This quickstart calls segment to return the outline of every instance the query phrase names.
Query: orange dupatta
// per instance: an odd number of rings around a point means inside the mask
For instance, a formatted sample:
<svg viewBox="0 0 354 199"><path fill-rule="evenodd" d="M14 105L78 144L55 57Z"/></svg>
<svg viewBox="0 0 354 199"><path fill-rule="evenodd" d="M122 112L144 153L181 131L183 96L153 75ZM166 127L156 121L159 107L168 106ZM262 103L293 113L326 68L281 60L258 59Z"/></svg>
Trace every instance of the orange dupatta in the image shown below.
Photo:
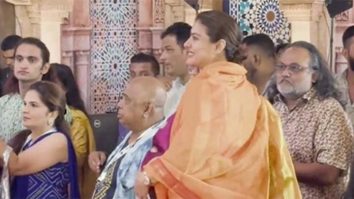
<svg viewBox="0 0 354 199"><path fill-rule="evenodd" d="M156 193L158 199L176 198L195 199L231 199L238 198L242 199L275 198L297 199L301 197L290 156L287 150L282 134L279 117L271 106L266 100L259 96L255 87L246 80L244 67L228 62L217 62L206 67L189 83L178 109L171 133L170 147L163 156L154 159L144 167L145 171L158 182L155 186Z"/></svg>

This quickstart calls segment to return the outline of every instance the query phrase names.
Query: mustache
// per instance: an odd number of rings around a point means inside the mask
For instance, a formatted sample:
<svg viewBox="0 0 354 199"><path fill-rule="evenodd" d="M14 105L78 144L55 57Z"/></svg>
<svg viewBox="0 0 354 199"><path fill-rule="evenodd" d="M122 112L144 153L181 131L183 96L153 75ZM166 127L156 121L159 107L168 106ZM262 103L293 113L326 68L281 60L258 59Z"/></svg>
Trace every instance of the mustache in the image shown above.
<svg viewBox="0 0 354 199"><path fill-rule="evenodd" d="M287 78L283 78L279 80L278 83L281 83L286 82L290 84L292 84L292 82Z"/></svg>

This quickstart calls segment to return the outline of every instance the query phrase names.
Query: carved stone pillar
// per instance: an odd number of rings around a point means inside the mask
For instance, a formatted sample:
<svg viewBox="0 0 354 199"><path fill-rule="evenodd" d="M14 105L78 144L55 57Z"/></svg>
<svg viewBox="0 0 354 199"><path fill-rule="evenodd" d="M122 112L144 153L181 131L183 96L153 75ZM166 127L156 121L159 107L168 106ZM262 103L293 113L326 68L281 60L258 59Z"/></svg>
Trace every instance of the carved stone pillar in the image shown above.
<svg viewBox="0 0 354 199"><path fill-rule="evenodd" d="M152 13L153 15L153 9L152 0L146 0L142 1L137 1L139 14L138 17L138 25L137 29L138 33L138 50L145 53L151 53L152 49L152 33L150 29L153 25L153 18Z"/></svg>
<svg viewBox="0 0 354 199"><path fill-rule="evenodd" d="M51 53L51 62L60 62L60 47L60 33L61 25L66 17L67 18L71 6L70 4L71 0L8 0L6 1L15 5L15 10L17 21L16 33L24 37L35 37L39 38L46 44L49 49Z"/></svg>
<svg viewBox="0 0 354 199"><path fill-rule="evenodd" d="M325 5L324 0L280 0L280 4L281 8L288 20L291 25L291 35L292 41L304 40L310 42L316 46L321 52L326 59L329 51L330 25L330 19L327 11Z"/></svg>
<svg viewBox="0 0 354 199"><path fill-rule="evenodd" d="M354 18L353 13L354 15L353 9L349 9L339 14L335 17L334 41L335 59L335 71L336 73L340 73L344 71L347 67L347 61L343 55L342 56L343 47L342 40L342 36L345 30L350 26L354 24Z"/></svg>
<svg viewBox="0 0 354 199"><path fill-rule="evenodd" d="M88 50L79 50L74 52L75 59L74 72L73 70L76 80L76 81L79 86L80 90L80 94L86 106L86 110L90 110L90 106L89 102L90 96L90 79L89 81L90 73L90 51Z"/></svg>
<svg viewBox="0 0 354 199"><path fill-rule="evenodd" d="M75 76L75 77L80 89L80 94L85 104L88 111L90 110L90 77L90 45L91 33L92 29L89 16L89 1L83 0L75 0L73 3L72 8L69 19L66 20L66 24L63 24L61 30L62 37L61 38L61 57L62 63L67 65L71 67Z"/></svg>
<svg viewBox="0 0 354 199"><path fill-rule="evenodd" d="M50 50L51 54L51 62L61 62L61 26L64 22L69 16L69 13L72 7L72 6L68 0L42 0L40 6L41 19L40 22L40 37L43 42L47 45Z"/></svg>
<svg viewBox="0 0 354 199"><path fill-rule="evenodd" d="M80 93L83 100L86 106L87 110L90 110L90 103L89 105L90 99L89 97L90 93L90 87L89 89L90 81L90 48L90 39L91 27L78 27L72 26L73 24L69 25L64 25L62 29L62 34L61 43L62 47L61 52L61 57L62 63L67 65L72 68L75 77L80 89Z"/></svg>
<svg viewBox="0 0 354 199"><path fill-rule="evenodd" d="M165 15L165 1L163 0L153 0L153 27L150 28L150 29L152 33L152 52L156 58L159 58L160 56L159 52L160 52L161 45L161 41L160 36L163 31L165 27L165 23L164 19Z"/></svg>
<svg viewBox="0 0 354 199"><path fill-rule="evenodd" d="M15 6L16 24L16 34L20 35L24 37L32 36L35 37L39 37L40 35L39 31L40 27L39 28L40 18L40 11L38 1L40 0L6 0L7 2L12 4Z"/></svg>

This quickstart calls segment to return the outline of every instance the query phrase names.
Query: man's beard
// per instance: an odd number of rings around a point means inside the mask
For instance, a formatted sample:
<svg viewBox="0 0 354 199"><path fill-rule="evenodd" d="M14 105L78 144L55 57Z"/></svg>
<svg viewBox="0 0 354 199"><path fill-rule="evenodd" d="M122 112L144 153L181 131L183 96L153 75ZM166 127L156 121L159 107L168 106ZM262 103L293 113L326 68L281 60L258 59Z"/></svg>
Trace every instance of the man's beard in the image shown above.
<svg viewBox="0 0 354 199"><path fill-rule="evenodd" d="M349 66L351 67L348 67L352 70L350 71L354 71L354 58L350 57L349 58Z"/></svg>

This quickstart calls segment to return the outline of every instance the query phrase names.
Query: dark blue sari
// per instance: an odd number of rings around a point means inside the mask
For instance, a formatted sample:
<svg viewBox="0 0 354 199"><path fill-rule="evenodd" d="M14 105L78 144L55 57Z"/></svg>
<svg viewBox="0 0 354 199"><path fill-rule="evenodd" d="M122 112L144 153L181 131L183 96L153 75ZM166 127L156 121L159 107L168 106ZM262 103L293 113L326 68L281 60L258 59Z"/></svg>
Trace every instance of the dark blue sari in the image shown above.
<svg viewBox="0 0 354 199"><path fill-rule="evenodd" d="M13 181L11 185L11 198L18 199L38 199L42 198L63 199L78 199L80 198L78 182L77 173L77 165L75 152L70 138L64 133L63 133L67 139L68 147L68 163L58 163L46 169L39 172L28 175L20 176L15 176ZM62 133L60 132L51 132L45 134L41 136L34 142L25 144L22 150L23 151L31 147L41 140L54 133Z"/></svg>

